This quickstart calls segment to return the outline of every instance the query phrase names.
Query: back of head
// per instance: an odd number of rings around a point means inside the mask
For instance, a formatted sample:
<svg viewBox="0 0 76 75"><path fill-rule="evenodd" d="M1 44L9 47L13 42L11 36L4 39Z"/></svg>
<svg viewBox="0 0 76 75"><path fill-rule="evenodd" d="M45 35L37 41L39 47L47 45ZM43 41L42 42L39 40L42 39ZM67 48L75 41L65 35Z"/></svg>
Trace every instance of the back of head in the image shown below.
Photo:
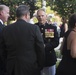
<svg viewBox="0 0 76 75"><path fill-rule="evenodd" d="M76 27L76 14L72 14L74 15L70 15L72 16L70 17L68 22L69 28L73 28Z"/></svg>
<svg viewBox="0 0 76 75"><path fill-rule="evenodd" d="M17 18L20 18L26 14L29 13L29 7L26 5L19 5L19 6L16 11L16 14Z"/></svg>
<svg viewBox="0 0 76 75"><path fill-rule="evenodd" d="M62 19L62 23L65 23L63 24L67 23L66 17L63 16Z"/></svg>

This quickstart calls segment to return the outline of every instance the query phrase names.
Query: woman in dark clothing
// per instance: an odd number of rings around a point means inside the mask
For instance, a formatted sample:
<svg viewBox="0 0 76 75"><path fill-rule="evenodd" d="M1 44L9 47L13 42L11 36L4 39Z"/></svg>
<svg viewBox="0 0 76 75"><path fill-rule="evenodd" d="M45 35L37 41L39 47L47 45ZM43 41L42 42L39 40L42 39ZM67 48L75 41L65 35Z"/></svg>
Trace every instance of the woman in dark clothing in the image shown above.
<svg viewBox="0 0 76 75"><path fill-rule="evenodd" d="M64 37L65 32L69 29L68 28L67 22L65 17L62 17L61 22L62 20L62 24L60 26L60 37Z"/></svg>
<svg viewBox="0 0 76 75"><path fill-rule="evenodd" d="M56 71L56 75L76 75L76 14L74 14L70 17L69 21L68 26L69 24L69 29L66 33L64 37L64 39L61 51L62 55L62 59L59 64Z"/></svg>

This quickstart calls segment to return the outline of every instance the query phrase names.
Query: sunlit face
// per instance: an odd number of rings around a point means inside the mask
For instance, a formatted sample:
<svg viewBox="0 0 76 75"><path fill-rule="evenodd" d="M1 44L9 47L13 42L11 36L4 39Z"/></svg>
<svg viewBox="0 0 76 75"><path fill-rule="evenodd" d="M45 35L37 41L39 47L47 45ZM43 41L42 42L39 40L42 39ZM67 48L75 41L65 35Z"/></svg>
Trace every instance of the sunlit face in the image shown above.
<svg viewBox="0 0 76 75"><path fill-rule="evenodd" d="M37 12L37 18L39 23L45 24L46 23L46 19L47 17L45 12L41 10Z"/></svg>
<svg viewBox="0 0 76 75"><path fill-rule="evenodd" d="M8 19L10 15L9 14L9 8L7 7L5 7L1 12L3 22L7 22Z"/></svg>

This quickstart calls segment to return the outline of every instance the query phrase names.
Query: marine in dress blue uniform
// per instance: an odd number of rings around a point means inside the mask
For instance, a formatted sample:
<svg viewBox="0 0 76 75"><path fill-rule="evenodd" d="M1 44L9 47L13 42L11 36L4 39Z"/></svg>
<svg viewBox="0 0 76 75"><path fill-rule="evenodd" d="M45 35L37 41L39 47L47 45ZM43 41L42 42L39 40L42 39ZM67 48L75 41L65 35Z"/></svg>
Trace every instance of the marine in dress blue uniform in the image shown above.
<svg viewBox="0 0 76 75"><path fill-rule="evenodd" d="M54 65L55 63L56 65L56 54L54 48L58 46L59 42L59 39L57 30L56 26L54 26L50 24L50 26L47 22L45 25L42 25L38 23L35 24L39 26L39 27L44 40L45 48L46 56L46 60L45 67Z"/></svg>

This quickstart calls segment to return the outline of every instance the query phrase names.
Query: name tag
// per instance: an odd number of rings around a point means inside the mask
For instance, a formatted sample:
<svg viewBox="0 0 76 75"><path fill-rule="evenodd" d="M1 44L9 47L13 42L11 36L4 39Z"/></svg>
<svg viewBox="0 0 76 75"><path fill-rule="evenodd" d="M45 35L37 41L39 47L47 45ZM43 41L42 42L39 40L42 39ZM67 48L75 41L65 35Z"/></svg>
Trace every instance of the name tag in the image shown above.
<svg viewBox="0 0 76 75"><path fill-rule="evenodd" d="M45 38L54 38L54 29L45 29Z"/></svg>

